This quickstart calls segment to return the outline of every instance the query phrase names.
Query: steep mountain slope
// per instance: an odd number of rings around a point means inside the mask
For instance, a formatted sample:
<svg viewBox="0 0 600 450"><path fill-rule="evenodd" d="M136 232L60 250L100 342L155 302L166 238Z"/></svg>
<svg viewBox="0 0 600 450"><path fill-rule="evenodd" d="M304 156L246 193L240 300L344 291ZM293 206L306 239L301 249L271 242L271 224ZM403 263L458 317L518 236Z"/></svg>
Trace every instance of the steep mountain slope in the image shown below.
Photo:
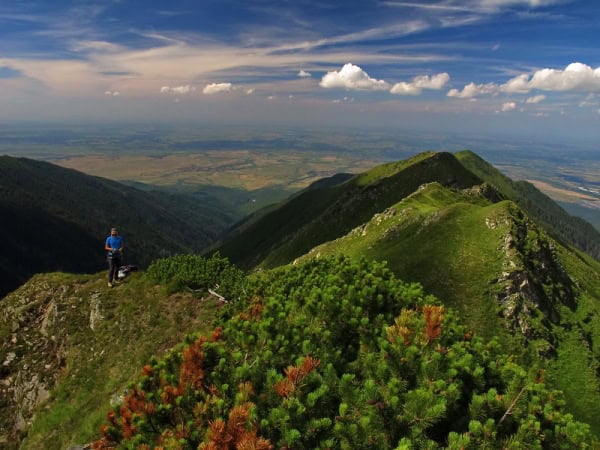
<svg viewBox="0 0 600 450"><path fill-rule="evenodd" d="M504 175L490 164L471 151L456 152L457 159L468 169L483 180L491 184L508 199L512 200L533 219L557 239L574 246L600 260L600 232L589 223L579 217L571 216L555 202L536 188L530 183L523 181L514 181Z"/></svg>
<svg viewBox="0 0 600 450"><path fill-rule="evenodd" d="M589 224L582 226L529 184L514 183L471 152L460 152L460 162L451 154L426 153L403 162L381 166L334 187L305 192L272 209L221 246L221 252L246 267L267 268L290 263L304 254L315 255L341 254L387 261L390 267L402 280L422 282L426 290L460 311L469 327L482 337L501 336L504 347L522 348L527 359L547 358L549 377L566 392L569 404L582 420L594 423L600 414L600 385L597 371L600 365L600 263L570 247L564 230L571 230L572 237L583 236L593 245L594 235L587 233ZM524 212L520 204L528 206L533 213ZM464 166L477 168L475 175ZM538 224L535 213L544 218Z"/></svg>
<svg viewBox="0 0 600 450"><path fill-rule="evenodd" d="M490 202L485 197L494 197L494 191L486 187L459 192L448 189L437 183L430 183L342 237L316 247L295 262L331 255L347 255L357 259L361 257L387 262L389 268L402 279L419 282L447 305L459 310L465 322L479 335L488 338L500 336L506 349L523 348L530 353L524 357L545 360L553 384L564 390L570 408L579 419L589 422L599 433L600 424L594 421L600 416L600 378L596 372L600 366L600 264L593 259L563 246L548 236L511 201Z"/></svg>
<svg viewBox="0 0 600 450"><path fill-rule="evenodd" d="M165 289L147 281L143 274L135 273L122 285L111 290L106 287L104 275L73 275L55 273L35 275L23 286L6 296L0 305L0 433L0 448L17 448L20 438L28 433L20 449L63 449L92 440L111 405L120 400L128 384L135 379L153 355L159 357L167 350L183 341L186 334L207 329L214 317L218 302L214 299L198 299L189 294L168 294Z"/></svg>
<svg viewBox="0 0 600 450"><path fill-rule="evenodd" d="M242 224L230 237L217 247L220 252L241 267L250 268L258 266L271 267L287 263L319 244L339 237L368 220L372 215L385 209L413 192L422 184L433 181L449 186L464 188L478 184L482 181L463 167L451 154L427 152L402 161L382 165L339 184L306 190L249 222Z"/></svg>
<svg viewBox="0 0 600 450"><path fill-rule="evenodd" d="M23 282L34 273L46 271L95 272L105 267L103 242L111 226L118 226L126 242L125 262L143 267L157 257L180 252L201 251L235 220L233 214L187 196L143 191L40 161L2 156L0 163L0 232L4 237L0 252L0 297Z"/></svg>

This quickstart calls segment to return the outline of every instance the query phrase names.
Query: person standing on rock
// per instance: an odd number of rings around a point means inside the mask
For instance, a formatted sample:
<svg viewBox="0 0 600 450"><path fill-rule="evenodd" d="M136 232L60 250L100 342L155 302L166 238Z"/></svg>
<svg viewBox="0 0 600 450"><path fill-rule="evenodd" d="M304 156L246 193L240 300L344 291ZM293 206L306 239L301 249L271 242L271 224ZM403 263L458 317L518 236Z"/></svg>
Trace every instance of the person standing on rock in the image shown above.
<svg viewBox="0 0 600 450"><path fill-rule="evenodd" d="M113 283L118 285L118 271L122 260L123 242L123 238L119 236L116 228L112 228L110 236L107 237L105 244L105 249L108 253L107 256L109 268L108 277L108 287L113 287Z"/></svg>

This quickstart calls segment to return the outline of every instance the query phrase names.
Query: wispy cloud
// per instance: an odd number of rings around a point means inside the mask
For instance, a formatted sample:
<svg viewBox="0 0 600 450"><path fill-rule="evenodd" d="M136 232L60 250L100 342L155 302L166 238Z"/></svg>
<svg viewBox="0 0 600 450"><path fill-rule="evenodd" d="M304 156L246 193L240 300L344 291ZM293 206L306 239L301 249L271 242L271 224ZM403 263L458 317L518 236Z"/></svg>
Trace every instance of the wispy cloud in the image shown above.
<svg viewBox="0 0 600 450"><path fill-rule="evenodd" d="M73 44L72 49L73 51L80 52L96 51L99 52L110 52L114 53L126 50L123 46L109 42L105 41L80 41Z"/></svg>
<svg viewBox="0 0 600 450"><path fill-rule="evenodd" d="M529 104L536 104L541 102L546 99L546 96L544 95L535 95L537 96L530 97L526 99L526 103Z"/></svg>
<svg viewBox="0 0 600 450"><path fill-rule="evenodd" d="M489 13L496 13L504 9L512 7L519 7L536 8L543 7L558 3L565 0L445 0L431 3L417 2L391 1L387 1L383 2L386 6L419 9L430 11L443 13L448 12L467 12L471 13L475 11Z"/></svg>
<svg viewBox="0 0 600 450"><path fill-rule="evenodd" d="M467 5L453 4L449 2L429 3L408 2L398 1L384 1L383 4L390 7L396 7L411 8L422 9L430 11L453 12L467 12L473 10Z"/></svg>
<svg viewBox="0 0 600 450"><path fill-rule="evenodd" d="M597 98L595 94L592 93L587 95L585 99L580 102L579 105L581 107L595 107L599 105L600 103Z"/></svg>

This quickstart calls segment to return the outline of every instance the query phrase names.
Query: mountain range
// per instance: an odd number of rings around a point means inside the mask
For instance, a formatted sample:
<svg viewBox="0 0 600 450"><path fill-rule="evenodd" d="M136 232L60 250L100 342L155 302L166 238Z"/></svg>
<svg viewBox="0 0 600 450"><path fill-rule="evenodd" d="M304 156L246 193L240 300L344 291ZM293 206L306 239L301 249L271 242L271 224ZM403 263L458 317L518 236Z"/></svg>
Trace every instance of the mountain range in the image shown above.
<svg viewBox="0 0 600 450"><path fill-rule="evenodd" d="M234 220L227 212L206 210L179 197L169 207L166 194L140 191L38 162L9 158L0 160L10 175L2 184L2 207L17 219L14 229L23 255L33 255L47 241L62 243L60 229L71 230L74 236L88 226L94 232L81 233L81 244L91 259L103 242L96 237L116 220L125 230L136 230L129 240L140 262L181 252L218 252L249 273L262 274L281 266L293 267L332 256L381 261L401 280L421 283L423 290L457 312L470 332L489 340L496 335L502 348L524 364L543 364L548 385L563 391L568 411L600 435L600 269L598 258L600 234L586 222L570 216L530 184L512 181L471 151L454 154L427 152L402 161L385 164L358 175L342 174L317 182L286 200L246 217L217 242L218 235ZM7 320L0 331L6 400L2 409L2 433L14 436L16 426L26 437L23 448L32 448L55 435L51 430L77 429L70 444L91 438L112 395L118 394L128 380L135 379L133 365L173 344L173 339L135 343L136 317L141 314L145 336L173 332L171 317L184 316L190 304L189 294L174 294L172 286L157 286L142 273L119 290L106 291L99 275L39 275L0 302L0 314ZM204 328L214 317L214 298L207 294L194 315L205 317ZM50 270L73 271L66 266L52 266L53 247L40 253L46 261L28 272ZM28 221L55 229L50 239L35 240L44 235ZM150 315L144 314L138 303L161 304L166 316L154 306ZM177 332L192 332L200 323L192 320ZM89 405L96 389L99 397L85 414L80 413L85 403ZM15 261L12 251L3 254L5 268ZM122 217L112 211L112 204L127 210ZM106 383L114 371L120 374L118 383ZM178 237L172 245L163 246L166 236ZM69 321L80 324L69 332L64 329ZM86 351L103 357L87 359ZM112 336L118 336L119 345L114 345ZM67 251L69 261L76 257Z"/></svg>

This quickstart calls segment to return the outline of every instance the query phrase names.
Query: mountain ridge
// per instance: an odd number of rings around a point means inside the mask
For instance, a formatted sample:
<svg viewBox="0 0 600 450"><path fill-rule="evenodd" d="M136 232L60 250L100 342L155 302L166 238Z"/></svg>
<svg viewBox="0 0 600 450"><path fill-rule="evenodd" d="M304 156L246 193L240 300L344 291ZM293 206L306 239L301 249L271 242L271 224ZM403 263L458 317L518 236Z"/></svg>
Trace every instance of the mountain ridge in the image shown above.
<svg viewBox="0 0 600 450"><path fill-rule="evenodd" d="M239 235L233 230L232 236L220 245L216 245L216 249L242 268L250 268L254 266L271 267L286 263L301 255L317 244L344 234L354 227L367 220L375 213L393 204L395 200L408 195L424 183L440 179L442 183L464 187L480 184L481 180L467 170L449 153L426 152L400 162L384 164L330 188L312 189L291 197L290 201L282 202L274 212L272 207L268 213L254 221ZM267 248L262 248L263 243L270 243Z"/></svg>
<svg viewBox="0 0 600 450"><path fill-rule="evenodd" d="M382 263L376 262L378 276L389 270L406 282L422 281L426 292L435 294L439 300L428 297L428 303L443 302L464 316L468 330L461 339L468 340L472 332L483 337L500 336L500 344L526 365L544 363L549 386L562 388L569 410L600 434L595 418L600 416L600 392L598 374L600 355L600 262L555 240L513 201L489 183L467 171L452 154L425 153L407 162L390 163L338 183L335 179L309 188L254 218L236 239L243 239L271 220L270 227L253 238L252 245L265 246L258 255L268 255L263 261L251 254L247 261L257 263L266 280L277 277L309 258L323 284L323 294L304 285L305 295L329 295L332 307L345 306L358 315L348 298L337 298L336 289L327 287L327 275L319 273L317 256L340 253L363 262L355 263L362 268L368 260L387 261L385 270ZM100 358L105 370L118 370L120 362L111 367L105 352L123 356L133 351L139 368L151 350L138 351L138 346L151 343L142 330L167 338L165 328L174 326L178 332L192 331L201 323L205 333L214 315L204 308L214 300L192 298L188 289L176 292L173 282L160 287L144 273L135 275L122 286L107 291L102 274L88 275L45 274L35 277L0 303L0 313L5 319L0 327L2 374L1 388L15 398L26 399L26 395L13 396L17 384L50 409L36 405L28 411L38 417L22 417L33 422L23 448L34 448L53 436L55 428L69 434L69 426L77 428L77 436L92 436L102 413L96 408L90 416L74 419L74 409L91 401L78 390L103 392L99 408L106 407L109 397L122 394L126 379L112 385L110 379L96 380L93 358ZM260 314L260 299L249 292L250 310L238 320L250 327L252 314ZM286 295L300 295L275 289L279 320L286 321ZM372 275L366 274L351 291L353 300L368 292ZM343 323L348 335L368 328L356 317L356 325ZM303 234L287 235L302 226L319 238L302 242ZM61 348L70 338L74 358L67 363ZM328 233L317 234L330 224L335 238L312 245ZM77 387L68 381L77 374L78 363L86 367ZM4 424L11 423L13 403L4 405ZM267 268L285 259L290 264L272 272ZM67 334L59 331L72 320L61 321L60 317L74 317ZM406 290L424 296L422 289L414 284ZM243 350L232 355L245 365ZM279 245L278 254L269 261L269 251ZM303 223L289 222L282 230L281 225L297 216ZM135 371L129 365L127 378L131 381ZM302 278L292 278L289 282L303 284ZM189 320L188 325L177 327L180 320ZM332 280L340 281L339 274L331 273ZM168 267L176 258L163 260ZM277 355L285 362L289 354ZM80 443L67 436L70 444ZM311 331L311 340L320 334ZM292 256L307 247L302 255Z"/></svg>

